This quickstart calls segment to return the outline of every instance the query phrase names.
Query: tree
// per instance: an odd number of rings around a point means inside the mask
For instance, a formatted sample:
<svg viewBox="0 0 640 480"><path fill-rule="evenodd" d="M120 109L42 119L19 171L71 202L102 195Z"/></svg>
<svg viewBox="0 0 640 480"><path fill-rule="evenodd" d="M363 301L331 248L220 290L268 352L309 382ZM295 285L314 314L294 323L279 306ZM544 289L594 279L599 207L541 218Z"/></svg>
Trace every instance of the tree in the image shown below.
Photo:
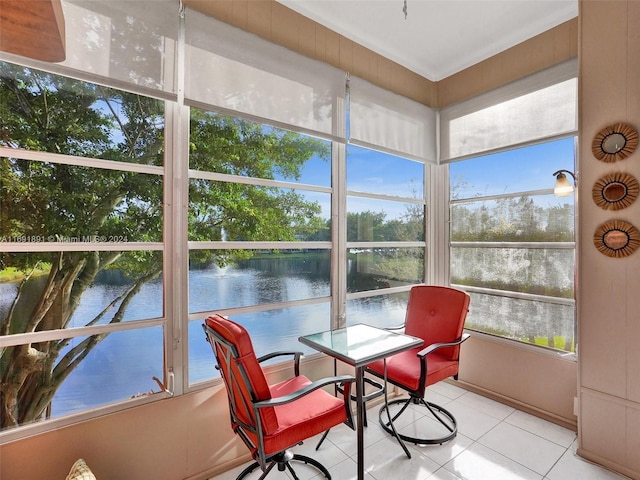
<svg viewBox="0 0 640 480"><path fill-rule="evenodd" d="M382 241L386 239L383 237L386 215L384 212L376 212L369 210L361 212L347 214L347 241Z"/></svg>
<svg viewBox="0 0 640 480"><path fill-rule="evenodd" d="M560 206L553 206L547 209L546 212L548 219L547 231L548 235L558 239L558 241L573 241L574 237L574 215L573 206L569 204L565 204Z"/></svg>
<svg viewBox="0 0 640 480"><path fill-rule="evenodd" d="M8 64L2 62L0 82L0 145L84 157L159 166L164 162L164 109L161 101ZM155 243L163 239L163 187L162 176L60 163L0 158L0 183L3 189L0 205L0 234L4 240L24 239L80 241L100 238ZM83 323L88 326L100 322L121 323L131 300L146 283L161 276L163 269L161 251L85 251L1 253L0 270L15 269L23 276L9 305L0 305L0 335L68 328L84 292L105 270L116 269L128 278L127 286L105 311ZM221 240L223 233L237 239L268 240L292 240L298 233L311 232L322 225L318 205L291 191L233 183L192 180L189 193L189 239ZM326 158L329 152L321 141L227 117L195 111L191 123L191 169L272 178L277 174L296 179L303 164L314 155ZM61 383L107 335L92 335L71 346L67 339L20 345L0 350L0 428L4 429L42 418ZM222 256L210 251L199 251L192 259L226 264L247 252L228 252ZM34 305L24 305L23 293L37 284L38 300Z"/></svg>

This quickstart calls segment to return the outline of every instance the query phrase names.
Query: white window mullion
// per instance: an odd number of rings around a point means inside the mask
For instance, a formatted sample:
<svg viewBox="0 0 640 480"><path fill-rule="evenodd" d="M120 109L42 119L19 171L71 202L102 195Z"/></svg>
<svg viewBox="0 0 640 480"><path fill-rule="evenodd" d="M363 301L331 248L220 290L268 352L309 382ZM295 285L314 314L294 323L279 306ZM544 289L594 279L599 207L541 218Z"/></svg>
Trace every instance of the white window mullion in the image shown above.
<svg viewBox="0 0 640 480"><path fill-rule="evenodd" d="M426 282L430 284L449 285L449 239L450 235L449 228L449 165L443 165L426 165L425 172L426 176L425 183L427 187L427 236L427 254Z"/></svg>
<svg viewBox="0 0 640 480"><path fill-rule="evenodd" d="M347 203L346 186L346 144L334 141L332 159L332 183L333 187L331 221L332 242L333 246L332 255L331 279L332 307L332 328L346 327L346 303L347 281L347 230L346 207Z"/></svg>
<svg viewBox="0 0 640 480"><path fill-rule="evenodd" d="M181 394L188 391L188 285L188 221L187 217L189 180L188 175L189 159L188 155L189 141L189 108L184 105L185 60L184 19L180 14L180 24L176 63L178 74L177 86L178 102L167 105L168 119L166 131L167 138L165 147L166 155L165 166L167 173L165 180L165 196L164 220L166 248L165 253L165 272L164 291L166 314L168 321L165 337L166 380L168 389L172 390L174 394Z"/></svg>

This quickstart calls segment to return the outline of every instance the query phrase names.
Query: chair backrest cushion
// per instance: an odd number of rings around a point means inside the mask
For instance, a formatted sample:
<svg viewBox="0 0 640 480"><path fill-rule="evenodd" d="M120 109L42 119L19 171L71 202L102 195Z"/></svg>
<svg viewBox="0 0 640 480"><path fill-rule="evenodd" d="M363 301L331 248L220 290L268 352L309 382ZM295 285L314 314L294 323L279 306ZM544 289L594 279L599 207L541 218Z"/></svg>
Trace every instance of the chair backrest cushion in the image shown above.
<svg viewBox="0 0 640 480"><path fill-rule="evenodd" d="M243 326L219 315L212 315L205 320L205 324L213 330L227 342L233 345L235 351L227 352L227 347L220 342L215 342L213 346L230 399L230 407L240 421L255 428L257 424L251 402L272 399L269 386L254 351L250 336ZM263 431L268 432L277 430L277 419L273 408L263 408L260 412ZM227 356L229 356L229 364L225 364Z"/></svg>
<svg viewBox="0 0 640 480"><path fill-rule="evenodd" d="M460 338L463 332L464 324L468 310L470 298L466 292L457 289L441 286L422 285L411 288L408 302L405 323L405 333L424 339L425 346L435 343L449 342ZM448 348L444 348L437 350L438 355L450 360L457 360L459 356L459 346Z"/></svg>

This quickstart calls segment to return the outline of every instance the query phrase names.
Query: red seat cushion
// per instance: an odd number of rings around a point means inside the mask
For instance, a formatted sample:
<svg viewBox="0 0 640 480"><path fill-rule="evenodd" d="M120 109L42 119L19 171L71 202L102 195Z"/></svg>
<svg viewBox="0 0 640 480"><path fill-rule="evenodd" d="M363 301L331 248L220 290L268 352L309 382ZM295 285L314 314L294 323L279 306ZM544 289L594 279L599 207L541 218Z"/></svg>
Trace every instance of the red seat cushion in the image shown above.
<svg viewBox="0 0 640 480"><path fill-rule="evenodd" d="M425 393L418 392L421 376L421 360L416 354L431 344L454 342L462 336L470 299L469 295L460 290L440 286L422 285L412 287L409 296L405 321L405 333L423 339L423 345L395 355L387 359L387 376L389 381L421 396ZM458 374L460 346L440 348L427 356L427 370L425 380L425 387ZM367 365L367 369L382 377L383 373L383 360Z"/></svg>
<svg viewBox="0 0 640 480"><path fill-rule="evenodd" d="M399 353L392 356L387 359L387 377L395 383L399 383L408 390L414 391L418 389L421 374L420 359L417 354L423 347L413 349ZM454 360L450 360L434 352L427 356L427 374L425 386L428 386L455 375L458 373L458 361ZM367 365L368 370L372 370L381 377L383 376L383 361L381 360Z"/></svg>
<svg viewBox="0 0 640 480"><path fill-rule="evenodd" d="M237 359L231 358L228 366L224 364L225 352L220 350L218 354L226 383L232 376L237 381L226 387L232 391L239 420L249 425L257 426L252 407L245 408L244 404L250 406L253 400L261 401L291 394L310 384L310 380L302 375L269 386L264 375L262 368L256 358L250 338L243 326L218 315L214 315L206 319L206 324L229 342L235 345L238 355ZM269 455L277 453L315 435L323 432L345 421L347 417L343 399L334 397L322 389L318 389L292 402L280 406L261 408L260 413L263 434L265 454ZM250 439L254 447L258 447L258 439L256 435L239 425L233 425L234 429L241 428L246 436ZM241 368L246 372L249 385L241 381L244 377ZM255 398L251 398L251 391Z"/></svg>
<svg viewBox="0 0 640 480"><path fill-rule="evenodd" d="M265 453L270 454L280 451L327 430L345 421L346 417L345 405L343 399L334 397L321 388L290 403L274 407L277 423L276 430L265 432ZM311 383L307 377L301 375L275 384L270 387L272 397L274 398L292 393Z"/></svg>

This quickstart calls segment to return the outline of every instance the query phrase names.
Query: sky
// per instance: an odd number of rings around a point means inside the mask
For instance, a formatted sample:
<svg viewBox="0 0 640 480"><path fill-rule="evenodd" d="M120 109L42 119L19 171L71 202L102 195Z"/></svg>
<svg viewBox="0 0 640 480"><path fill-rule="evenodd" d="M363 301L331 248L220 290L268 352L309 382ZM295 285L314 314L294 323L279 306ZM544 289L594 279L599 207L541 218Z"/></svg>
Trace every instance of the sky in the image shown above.
<svg viewBox="0 0 640 480"><path fill-rule="evenodd" d="M451 163L450 176L452 184L457 185L455 192L459 198L469 198L553 188L555 181L553 173L563 168L575 173L574 137L563 139ZM347 145L347 189L357 191L418 199L422 188L422 163L355 146ZM405 203L350 197L348 204L349 211L384 210L389 218L405 213ZM315 158L307 162L302 172L301 183L330 187L331 162ZM322 217L329 218L330 195L307 192L306 198L320 202L323 210ZM567 202L549 195L548 199L539 203L559 204Z"/></svg>
<svg viewBox="0 0 640 480"><path fill-rule="evenodd" d="M477 196L495 195L548 188L553 188L555 181L553 173L561 169L565 169L575 173L574 137L545 143L453 163L450 167L450 173L453 183L463 181L468 185L459 190L459 198L467 198Z"/></svg>

